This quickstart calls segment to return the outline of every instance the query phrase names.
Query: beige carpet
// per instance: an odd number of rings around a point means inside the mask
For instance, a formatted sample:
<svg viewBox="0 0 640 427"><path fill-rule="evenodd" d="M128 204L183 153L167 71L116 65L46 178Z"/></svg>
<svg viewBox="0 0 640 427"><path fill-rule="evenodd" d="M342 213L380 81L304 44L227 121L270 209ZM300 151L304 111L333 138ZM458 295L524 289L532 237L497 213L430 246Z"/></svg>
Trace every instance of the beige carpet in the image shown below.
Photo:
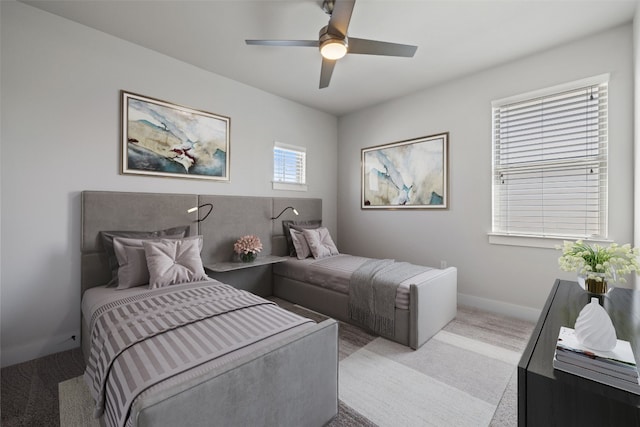
<svg viewBox="0 0 640 427"><path fill-rule="evenodd" d="M341 404L339 417L329 425L334 426L376 425L381 426L517 426L516 367L534 324L513 319L508 319L472 309L460 307L456 318L422 347L416 351L384 339L374 337L352 326L341 324L340 341L339 392ZM82 376L59 384L61 426L88 426L99 425L91 418L92 402ZM307 310L282 303L284 307L303 314ZM317 319L317 314L308 314Z"/></svg>
<svg viewBox="0 0 640 427"><path fill-rule="evenodd" d="M58 389L59 395L60 425L66 427L100 427L100 422L92 417L93 407L93 399L91 398L89 390L84 380L83 375L60 383Z"/></svg>

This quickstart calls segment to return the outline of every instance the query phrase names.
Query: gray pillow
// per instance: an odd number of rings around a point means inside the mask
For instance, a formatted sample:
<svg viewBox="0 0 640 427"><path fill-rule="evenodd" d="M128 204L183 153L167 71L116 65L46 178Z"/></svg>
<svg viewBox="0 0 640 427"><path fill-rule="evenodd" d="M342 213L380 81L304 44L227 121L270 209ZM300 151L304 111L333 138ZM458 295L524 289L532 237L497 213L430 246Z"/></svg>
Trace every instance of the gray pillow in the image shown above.
<svg viewBox="0 0 640 427"><path fill-rule="evenodd" d="M158 240L157 238L149 239L139 239L118 237L114 237L113 242L116 257L119 265L117 272L118 280L117 289L126 289L142 285L147 285L149 282L149 273L144 250L143 242ZM163 238L172 239L180 239L184 237L178 235L173 236L166 236Z"/></svg>
<svg viewBox="0 0 640 427"><path fill-rule="evenodd" d="M118 284L118 270L119 264L115 252L113 242L114 237L134 238L143 239L159 238L163 237L182 238L189 235L190 225L185 225L167 229L154 231L103 231L100 233L102 238L103 246L107 254L111 275L111 279L107 284L107 286L113 286Z"/></svg>
<svg viewBox="0 0 640 427"><path fill-rule="evenodd" d="M126 289L137 286L143 285L149 283L149 275L144 250L143 243L144 239L134 239L130 238L114 237L113 242L115 253L119 266L117 271L118 279L117 289Z"/></svg>
<svg viewBox="0 0 640 427"><path fill-rule="evenodd" d="M283 227L283 231L287 242L287 249L290 256L296 257L297 255L295 247L293 243L290 231L291 228L298 231L302 231L305 229L314 229L320 227L322 224L322 220L295 221L291 220L283 220L282 223Z"/></svg>
<svg viewBox="0 0 640 427"><path fill-rule="evenodd" d="M302 232L292 229L290 229L293 244L295 248L297 259L304 259L310 256L311 252L308 244L305 237Z"/></svg>
<svg viewBox="0 0 640 427"><path fill-rule="evenodd" d="M202 246L202 236L189 237L189 238L174 240L169 239L151 240L144 240L143 244L149 272L149 288L152 289L169 286L176 284L198 281L209 280L205 273L200 254Z"/></svg>
<svg viewBox="0 0 640 427"><path fill-rule="evenodd" d="M314 258L317 259L323 258L334 255L338 255L339 253L333 241L327 228L322 227L315 229L307 229L302 232L307 242L310 251Z"/></svg>

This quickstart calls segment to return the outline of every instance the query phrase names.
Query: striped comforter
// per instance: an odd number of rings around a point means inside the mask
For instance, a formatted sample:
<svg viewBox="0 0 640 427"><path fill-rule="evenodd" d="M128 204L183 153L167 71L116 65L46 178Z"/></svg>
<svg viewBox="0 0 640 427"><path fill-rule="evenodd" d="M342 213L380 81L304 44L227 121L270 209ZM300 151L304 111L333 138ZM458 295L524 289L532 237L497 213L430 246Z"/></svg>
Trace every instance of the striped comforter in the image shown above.
<svg viewBox="0 0 640 427"><path fill-rule="evenodd" d="M311 321L279 308L273 303L255 295L212 280L158 289L108 302L95 311L90 321L91 339L91 350L85 374L85 379L96 402L95 417L104 415L105 426L122 426L126 423L131 405L140 393L159 382L192 368L281 332Z"/></svg>

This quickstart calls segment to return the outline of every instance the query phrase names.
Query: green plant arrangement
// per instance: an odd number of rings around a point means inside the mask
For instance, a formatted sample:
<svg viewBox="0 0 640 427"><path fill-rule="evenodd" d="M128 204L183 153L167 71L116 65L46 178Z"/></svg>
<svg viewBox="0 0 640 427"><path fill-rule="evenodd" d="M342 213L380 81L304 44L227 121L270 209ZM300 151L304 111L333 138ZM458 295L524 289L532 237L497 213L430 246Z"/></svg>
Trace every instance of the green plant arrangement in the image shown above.
<svg viewBox="0 0 640 427"><path fill-rule="evenodd" d="M640 266L637 259L640 252L637 248L632 248L630 244L620 245L613 243L606 247L595 244L591 245L579 240L574 242L565 241L563 246L558 248L564 251L558 260L560 268L565 271L576 271L578 275L584 276L586 280L598 282L609 282L625 283L626 279L622 276L632 273L631 272L640 270Z"/></svg>

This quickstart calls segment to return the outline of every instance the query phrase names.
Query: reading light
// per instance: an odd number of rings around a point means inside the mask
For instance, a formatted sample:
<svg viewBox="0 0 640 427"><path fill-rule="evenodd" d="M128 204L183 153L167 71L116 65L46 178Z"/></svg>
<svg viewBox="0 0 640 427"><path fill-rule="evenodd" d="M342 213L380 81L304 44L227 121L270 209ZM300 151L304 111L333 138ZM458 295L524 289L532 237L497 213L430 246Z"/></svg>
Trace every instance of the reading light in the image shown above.
<svg viewBox="0 0 640 427"><path fill-rule="evenodd" d="M187 210L187 213L191 213L196 211L204 207L208 207L209 209L203 218L195 220L197 221L195 222L200 222L205 220L209 215L212 211L213 207L213 205L209 203L206 203L199 206L195 206Z"/></svg>
<svg viewBox="0 0 640 427"><path fill-rule="evenodd" d="M293 212L296 216L299 215L298 211L294 208L291 206L289 206L282 210L276 217L272 217L271 220L274 220L280 217L283 213L289 209L292 209Z"/></svg>

